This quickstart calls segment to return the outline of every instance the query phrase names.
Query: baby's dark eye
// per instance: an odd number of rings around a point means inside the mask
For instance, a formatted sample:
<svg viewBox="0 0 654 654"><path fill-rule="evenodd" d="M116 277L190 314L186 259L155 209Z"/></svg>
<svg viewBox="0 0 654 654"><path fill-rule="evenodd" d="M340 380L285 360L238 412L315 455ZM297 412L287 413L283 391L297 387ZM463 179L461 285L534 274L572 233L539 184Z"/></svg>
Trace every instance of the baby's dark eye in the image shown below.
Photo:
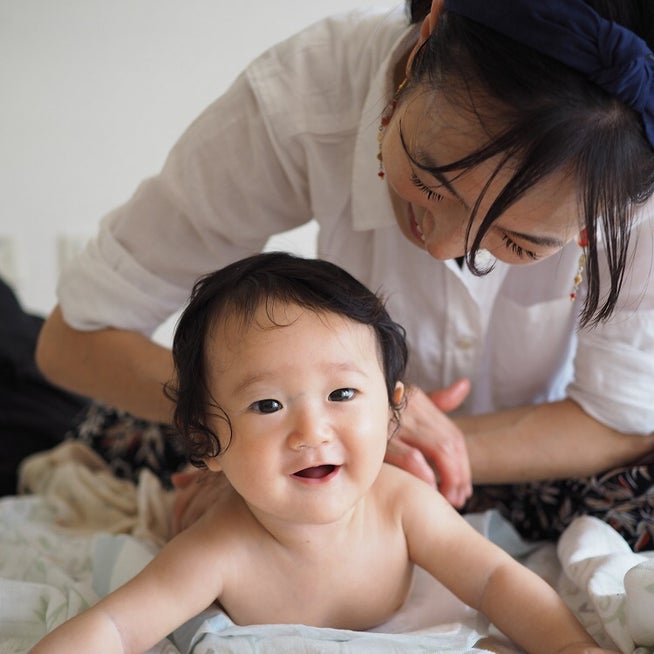
<svg viewBox="0 0 654 654"><path fill-rule="evenodd" d="M329 401L340 402L347 401L354 398L357 393L356 389L348 388L343 388L333 391L329 396Z"/></svg>
<svg viewBox="0 0 654 654"><path fill-rule="evenodd" d="M265 399L263 400L257 401L251 404L250 407L254 412L264 414L269 414L281 410L282 405L279 401L272 399Z"/></svg>

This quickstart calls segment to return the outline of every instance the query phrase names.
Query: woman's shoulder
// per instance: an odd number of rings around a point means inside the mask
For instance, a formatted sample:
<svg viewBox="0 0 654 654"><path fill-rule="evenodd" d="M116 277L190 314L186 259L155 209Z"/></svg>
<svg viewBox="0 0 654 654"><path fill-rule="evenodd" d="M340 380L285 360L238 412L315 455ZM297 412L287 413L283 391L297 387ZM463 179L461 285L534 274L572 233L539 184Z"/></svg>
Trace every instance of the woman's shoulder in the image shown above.
<svg viewBox="0 0 654 654"><path fill-rule="evenodd" d="M367 10L356 10L327 17L310 25L301 31L272 47L255 60L253 64L269 61L275 59L292 68L296 66L343 72L349 68L356 69L377 63L384 59L399 37L407 31L409 24L403 12L398 9L391 10L369 9Z"/></svg>
<svg viewBox="0 0 654 654"><path fill-rule="evenodd" d="M313 115L323 120L332 112L342 112L347 105L363 103L372 80L386 60L390 51L409 27L408 20L399 8L395 10L360 10L331 16L316 23L266 51L250 64L246 74L254 92L269 112L274 113L276 107L283 110L288 123L288 111L296 107L309 116Z"/></svg>

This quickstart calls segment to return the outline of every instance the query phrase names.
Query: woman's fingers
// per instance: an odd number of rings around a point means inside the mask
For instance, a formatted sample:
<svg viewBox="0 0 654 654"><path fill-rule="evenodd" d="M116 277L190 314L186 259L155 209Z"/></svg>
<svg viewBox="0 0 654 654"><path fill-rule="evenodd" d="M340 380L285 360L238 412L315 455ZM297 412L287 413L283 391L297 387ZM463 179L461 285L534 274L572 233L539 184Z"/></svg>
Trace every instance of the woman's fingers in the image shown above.
<svg viewBox="0 0 654 654"><path fill-rule="evenodd" d="M387 452L387 461L399 466L433 485L435 477L440 491L450 503L457 507L461 507L472 492L471 471L464 436L460 429L448 418L440 407L455 408L462 402L469 390L468 380L460 380L446 389L427 394L415 387L409 389L407 395L407 405L402 414L400 427L390 442ZM431 466L436 472L436 476L427 472L425 468Z"/></svg>
<svg viewBox="0 0 654 654"><path fill-rule="evenodd" d="M389 441L386 452L386 462L390 463L407 471L435 488L437 487L437 481L434 471L418 448L408 444L396 436Z"/></svg>
<svg viewBox="0 0 654 654"><path fill-rule="evenodd" d="M459 407L468 395L470 390L470 381L466 378L461 378L448 387L427 393L428 397L432 400L439 410L445 413L452 411Z"/></svg>

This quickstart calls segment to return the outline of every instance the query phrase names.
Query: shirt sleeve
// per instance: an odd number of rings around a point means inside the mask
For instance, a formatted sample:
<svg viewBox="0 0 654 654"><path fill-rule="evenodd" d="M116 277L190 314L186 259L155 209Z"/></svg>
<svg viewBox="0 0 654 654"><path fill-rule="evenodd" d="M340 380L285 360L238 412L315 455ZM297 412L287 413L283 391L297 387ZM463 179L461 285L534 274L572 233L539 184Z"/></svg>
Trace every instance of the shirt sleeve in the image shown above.
<svg viewBox="0 0 654 654"><path fill-rule="evenodd" d="M241 75L224 96L210 106L190 127L172 150L160 174L143 182L128 202L104 218L98 235L75 262L61 276L58 287L59 300L66 321L76 329L88 330L111 326L149 334L184 303L194 282L200 275L261 250L269 236L306 222L311 216L306 177L301 171L302 149L289 138L280 148L246 75Z"/></svg>
<svg viewBox="0 0 654 654"><path fill-rule="evenodd" d="M568 396L575 401L589 414L604 424L624 433L647 434L654 432L654 284L651 280L654 249L654 205L650 202L648 212L634 229L631 236L628 266L616 311L606 323L580 331L575 362L575 376L568 388ZM599 277L607 273L603 267Z"/></svg>
<svg viewBox="0 0 654 654"><path fill-rule="evenodd" d="M362 107L374 67L406 28L404 15L372 12L351 12L321 21L265 52L248 67L227 92L206 109L186 131L171 152L160 174L142 183L130 200L102 221L99 235L59 280L58 295L65 320L75 328L85 330L113 327L138 331L149 334L184 303L197 277L261 250L269 237L320 217L349 211L350 163Z"/></svg>

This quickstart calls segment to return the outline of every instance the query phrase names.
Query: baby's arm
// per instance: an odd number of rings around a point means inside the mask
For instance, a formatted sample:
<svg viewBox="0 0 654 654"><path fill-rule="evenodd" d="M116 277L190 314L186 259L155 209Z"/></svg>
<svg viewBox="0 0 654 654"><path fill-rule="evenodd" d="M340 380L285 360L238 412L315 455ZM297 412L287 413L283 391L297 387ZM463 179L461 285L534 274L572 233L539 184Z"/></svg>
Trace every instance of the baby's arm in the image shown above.
<svg viewBox="0 0 654 654"><path fill-rule="evenodd" d="M402 515L411 559L429 572L467 604L485 614L494 625L530 654L605 654L609 651L598 647L552 587L534 573L478 533L436 492L425 484L415 484L411 481L403 494Z"/></svg>
<svg viewBox="0 0 654 654"><path fill-rule="evenodd" d="M61 625L38 643L28 654L82 654L86 652L96 654L137 654L147 650L183 623L209 606L222 592L222 583L207 529L199 524L175 538L133 579L106 597L93 607Z"/></svg>

